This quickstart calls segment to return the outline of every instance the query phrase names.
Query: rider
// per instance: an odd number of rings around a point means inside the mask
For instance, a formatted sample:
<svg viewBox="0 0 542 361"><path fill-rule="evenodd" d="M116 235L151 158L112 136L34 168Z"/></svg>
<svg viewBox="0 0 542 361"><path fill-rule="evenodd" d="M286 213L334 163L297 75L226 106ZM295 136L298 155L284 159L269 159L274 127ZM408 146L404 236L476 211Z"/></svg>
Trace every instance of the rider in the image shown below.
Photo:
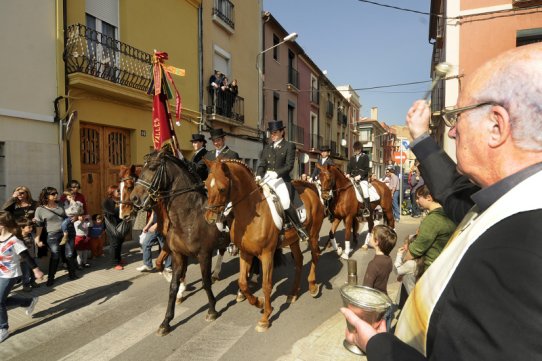
<svg viewBox="0 0 542 361"><path fill-rule="evenodd" d="M208 175L207 167L203 160L204 157L207 153L206 144L207 142L203 134L192 134L191 142L194 150L193 156L191 160L195 165L196 172L200 177L202 181L205 181Z"/></svg>
<svg viewBox="0 0 542 361"><path fill-rule="evenodd" d="M362 212L363 217L370 217L370 204L368 188L368 176L370 167L369 164L369 158L366 154L362 152L362 145L360 141L356 141L353 145L354 156L351 157L347 165L347 178L353 177L354 181L354 184L362 196L365 206Z"/></svg>
<svg viewBox="0 0 542 361"><path fill-rule="evenodd" d="M205 159L209 160L214 161L220 156L224 159L240 159L238 153L230 149L225 143L225 138L226 134L221 127L217 129L210 129L210 139L215 147L215 150L206 152Z"/></svg>
<svg viewBox="0 0 542 361"><path fill-rule="evenodd" d="M334 163L330 156L331 149L328 145L320 146L320 158L318 162L321 166L328 165L333 165ZM328 217L330 222L334 221L334 216L331 209L329 200L325 200L324 202L326 210L328 211ZM320 173L320 169L315 166L310 178L312 182L316 181Z"/></svg>
<svg viewBox="0 0 542 361"><path fill-rule="evenodd" d="M266 145L262 152L260 162L257 171L256 181L260 182L264 175L266 179L273 180L282 178L288 190L290 201L290 205L284 212L292 222L298 234L303 241L307 241L309 237L306 231L303 227L294 206L292 205L294 196L294 189L291 183L291 178L290 173L294 167L295 159L296 145L284 139L285 129L281 120L273 120L268 123L268 131L270 132L272 143Z"/></svg>

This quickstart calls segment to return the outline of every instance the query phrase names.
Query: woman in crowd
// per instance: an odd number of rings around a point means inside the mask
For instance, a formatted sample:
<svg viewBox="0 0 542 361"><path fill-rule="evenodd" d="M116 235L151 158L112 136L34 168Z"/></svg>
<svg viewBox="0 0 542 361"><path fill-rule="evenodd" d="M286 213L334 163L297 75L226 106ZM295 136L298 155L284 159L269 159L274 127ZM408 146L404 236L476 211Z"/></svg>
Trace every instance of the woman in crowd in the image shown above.
<svg viewBox="0 0 542 361"><path fill-rule="evenodd" d="M80 192L81 186L78 180L73 180L67 183L67 191L71 192L75 201L80 202L82 203L83 207L83 214L87 216L87 203L84 195ZM66 197L63 193L60 198L60 203L63 204L66 202Z"/></svg>
<svg viewBox="0 0 542 361"><path fill-rule="evenodd" d="M34 217L34 213L37 206L37 202L33 199L30 190L25 186L17 186L14 191L11 198L6 201L3 207L4 210L10 212L13 216L16 222L22 222L25 220L32 220Z"/></svg>
<svg viewBox="0 0 542 361"><path fill-rule="evenodd" d="M17 278L21 276L20 261L21 257L26 262L28 262L36 278L41 279L44 275L29 255L27 250L22 241L15 235L17 226L12 215L8 212L4 211L0 211L0 260L2 264L0 268L0 343L9 336L7 306L16 305L26 307L26 315L31 316L39 297L29 298L7 297L16 282Z"/></svg>
<svg viewBox="0 0 542 361"><path fill-rule="evenodd" d="M36 229L35 243L41 245L40 236L45 225L47 233L47 244L50 250L51 254L48 273L47 286L53 286L56 272L60 259L61 251L65 254L68 270L69 278L73 280L78 278L75 271L76 268L74 254L74 246L75 230L72 222L67 232L73 232L73 237L69 237L65 245L61 246L59 244L63 236L61 225L66 216L64 209L58 205L58 191L53 187L44 187L40 194L39 203L35 213Z"/></svg>
<svg viewBox="0 0 542 361"><path fill-rule="evenodd" d="M129 223L126 222L120 219L119 214L119 209L120 193L117 185L109 185L107 192L107 197L103 203L103 208L107 237L109 241L112 259L115 270L123 270L123 262L121 258L122 243L129 229Z"/></svg>

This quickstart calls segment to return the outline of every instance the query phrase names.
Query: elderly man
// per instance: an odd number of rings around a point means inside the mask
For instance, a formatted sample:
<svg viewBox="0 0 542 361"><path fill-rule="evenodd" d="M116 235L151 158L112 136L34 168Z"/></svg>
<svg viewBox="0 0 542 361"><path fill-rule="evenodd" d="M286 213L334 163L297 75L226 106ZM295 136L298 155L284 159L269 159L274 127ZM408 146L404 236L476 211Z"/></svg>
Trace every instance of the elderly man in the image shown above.
<svg viewBox="0 0 542 361"><path fill-rule="evenodd" d="M456 141L457 171L452 161L427 135L430 110L425 101L417 101L407 114L407 122L412 136L415 140L413 150L420 161L420 168L425 180L450 217L456 221L463 220L442 253L418 282L402 311L395 334L383 333L385 326L381 323L374 328L358 318L350 310L342 309L348 321L355 325L357 333L347 332L346 337L367 351L368 360L536 360L542 356L542 292L542 221L542 193L537 191L542 181L542 44L533 44L513 49L486 63L469 77L461 92L455 110L444 111L444 119L450 127L449 136Z"/></svg>

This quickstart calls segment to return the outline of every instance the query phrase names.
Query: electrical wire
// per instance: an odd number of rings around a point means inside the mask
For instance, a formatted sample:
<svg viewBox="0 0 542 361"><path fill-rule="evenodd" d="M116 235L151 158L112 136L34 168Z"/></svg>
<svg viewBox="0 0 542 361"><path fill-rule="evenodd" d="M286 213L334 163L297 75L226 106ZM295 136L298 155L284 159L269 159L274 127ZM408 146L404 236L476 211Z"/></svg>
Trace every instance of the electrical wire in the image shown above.
<svg viewBox="0 0 542 361"><path fill-rule="evenodd" d="M411 85L427 83L432 82L432 80L427 80L425 81L420 81L404 83L400 83L387 85L382 85L370 87L356 88L350 89L357 91L366 91L376 89L404 86ZM299 92L315 92L313 91L320 92L341 92L337 89L310 89L308 90L296 90ZM290 90L286 89L286 90L282 89L268 88L264 87L263 90L269 90L277 92L287 92Z"/></svg>
<svg viewBox="0 0 542 361"><path fill-rule="evenodd" d="M424 15L428 15L441 16L438 14L430 13L404 8L399 7L380 3L372 1L366 0L357 0L360 2L367 3L378 6L383 7L389 8L402 11L415 13Z"/></svg>

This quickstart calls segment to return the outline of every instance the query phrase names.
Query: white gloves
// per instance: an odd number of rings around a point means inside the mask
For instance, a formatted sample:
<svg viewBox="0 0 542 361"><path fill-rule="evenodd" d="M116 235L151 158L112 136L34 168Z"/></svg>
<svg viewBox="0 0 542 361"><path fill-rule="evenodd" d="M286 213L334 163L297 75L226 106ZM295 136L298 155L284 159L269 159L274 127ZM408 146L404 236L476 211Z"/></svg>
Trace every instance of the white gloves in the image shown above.
<svg viewBox="0 0 542 361"><path fill-rule="evenodd" d="M260 177L259 175L255 177L255 179L256 183L260 184L261 182L261 175Z"/></svg>
<svg viewBox="0 0 542 361"><path fill-rule="evenodd" d="M271 180L277 179L278 176L276 172L274 171L267 171L265 177Z"/></svg>
<svg viewBox="0 0 542 361"><path fill-rule="evenodd" d="M346 174L346 177L349 178L351 177L350 174Z"/></svg>
<svg viewBox="0 0 542 361"><path fill-rule="evenodd" d="M361 176L359 175L355 176L354 179L355 181L359 181L361 178Z"/></svg>

